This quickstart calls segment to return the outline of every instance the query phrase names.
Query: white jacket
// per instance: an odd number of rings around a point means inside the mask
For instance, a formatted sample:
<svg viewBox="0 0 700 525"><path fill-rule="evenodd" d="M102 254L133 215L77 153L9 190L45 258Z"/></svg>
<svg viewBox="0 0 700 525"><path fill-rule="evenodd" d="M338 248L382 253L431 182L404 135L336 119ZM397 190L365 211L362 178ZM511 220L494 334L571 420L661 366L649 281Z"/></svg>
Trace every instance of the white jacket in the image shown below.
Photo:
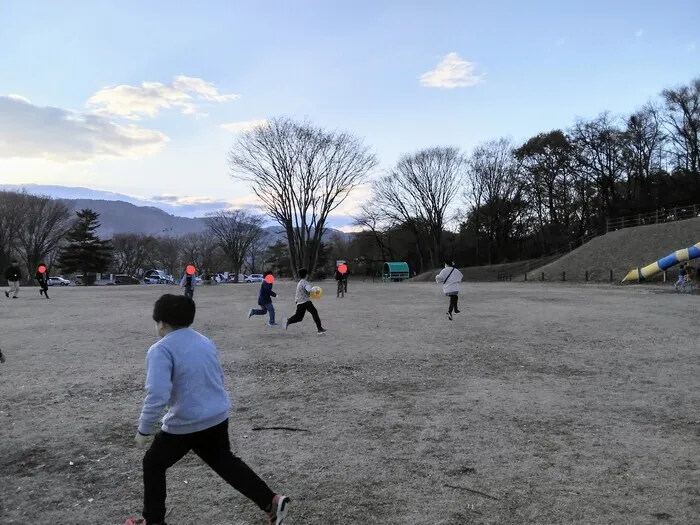
<svg viewBox="0 0 700 525"><path fill-rule="evenodd" d="M444 269L436 276L436 283L443 283L443 291L445 294L458 293L460 288L460 284L463 278L463 274L456 268L446 265Z"/></svg>

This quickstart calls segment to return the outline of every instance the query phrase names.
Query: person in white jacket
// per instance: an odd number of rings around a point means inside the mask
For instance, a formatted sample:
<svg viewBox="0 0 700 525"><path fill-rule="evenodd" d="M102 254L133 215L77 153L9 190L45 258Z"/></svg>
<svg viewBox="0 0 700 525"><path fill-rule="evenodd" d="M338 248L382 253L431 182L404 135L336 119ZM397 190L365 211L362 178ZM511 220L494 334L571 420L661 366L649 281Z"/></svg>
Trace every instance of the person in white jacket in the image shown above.
<svg viewBox="0 0 700 525"><path fill-rule="evenodd" d="M443 291L450 299L447 315L449 320L453 320L452 313L460 313L458 306L458 296L461 282L463 278L463 274L456 268L454 262L446 260L444 269L436 276L436 282L443 285Z"/></svg>

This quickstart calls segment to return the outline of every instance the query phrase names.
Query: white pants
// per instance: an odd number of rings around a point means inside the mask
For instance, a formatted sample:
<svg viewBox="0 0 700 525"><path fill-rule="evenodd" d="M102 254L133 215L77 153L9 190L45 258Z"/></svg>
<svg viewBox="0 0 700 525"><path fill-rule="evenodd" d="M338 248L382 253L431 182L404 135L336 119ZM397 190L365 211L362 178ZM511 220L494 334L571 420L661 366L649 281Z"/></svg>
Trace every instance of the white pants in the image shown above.
<svg viewBox="0 0 700 525"><path fill-rule="evenodd" d="M8 284L9 284L9 288L8 288L6 293L8 293L13 292L13 296L17 296L19 292L19 281L9 281Z"/></svg>

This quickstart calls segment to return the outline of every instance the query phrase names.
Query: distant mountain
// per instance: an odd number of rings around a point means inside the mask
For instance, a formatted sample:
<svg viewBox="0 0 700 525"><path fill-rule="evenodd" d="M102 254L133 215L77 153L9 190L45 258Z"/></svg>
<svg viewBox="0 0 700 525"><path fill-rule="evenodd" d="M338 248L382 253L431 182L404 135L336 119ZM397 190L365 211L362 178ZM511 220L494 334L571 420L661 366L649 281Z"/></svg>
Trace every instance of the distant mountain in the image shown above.
<svg viewBox="0 0 700 525"><path fill-rule="evenodd" d="M99 236L103 238L109 238L118 233L134 233L163 236L179 236L191 233L203 233L206 229L205 218L191 218L181 217L169 214L159 208L147 206L137 206L127 202L117 201L82 199L60 199L74 211L86 208L90 208L100 214L99 220L102 226L98 231ZM265 228L266 234L266 244L273 244L286 238L280 226L269 226ZM324 236L324 240L328 240L335 235L347 240L351 239L352 234L328 228Z"/></svg>
<svg viewBox="0 0 700 525"><path fill-rule="evenodd" d="M98 231L98 235L103 238L110 238L116 233L137 233L149 235L172 236L179 236L190 233L201 233L207 229L203 217L184 217L173 213L181 212L202 214L224 208L226 203L222 201L205 205L181 206L173 206L159 200L142 199L121 194L86 188L26 184L28 185L0 185L0 190L19 191L23 189L32 194L44 194L63 201L74 211L89 207L100 214L101 227ZM279 240L284 240L285 236L281 228L276 225L265 227L267 244L273 244ZM352 239L353 234L334 229L328 228L324 237L324 242L337 235L346 240Z"/></svg>

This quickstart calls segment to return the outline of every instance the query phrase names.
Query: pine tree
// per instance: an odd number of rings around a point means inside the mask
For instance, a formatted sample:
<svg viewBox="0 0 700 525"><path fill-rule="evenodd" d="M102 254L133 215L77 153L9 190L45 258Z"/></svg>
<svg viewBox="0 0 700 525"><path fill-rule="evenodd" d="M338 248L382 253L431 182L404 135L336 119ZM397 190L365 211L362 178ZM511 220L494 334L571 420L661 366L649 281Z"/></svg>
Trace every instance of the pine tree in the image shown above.
<svg viewBox="0 0 700 525"><path fill-rule="evenodd" d="M100 273L108 270L112 260L113 248L111 240L100 240L96 234L96 230L102 225L98 222L99 214L91 209L83 209L76 212L77 218L74 224L65 237L69 244L61 249L58 258L58 264L65 273L73 273L82 272L84 284L89 285L94 283L95 273Z"/></svg>

